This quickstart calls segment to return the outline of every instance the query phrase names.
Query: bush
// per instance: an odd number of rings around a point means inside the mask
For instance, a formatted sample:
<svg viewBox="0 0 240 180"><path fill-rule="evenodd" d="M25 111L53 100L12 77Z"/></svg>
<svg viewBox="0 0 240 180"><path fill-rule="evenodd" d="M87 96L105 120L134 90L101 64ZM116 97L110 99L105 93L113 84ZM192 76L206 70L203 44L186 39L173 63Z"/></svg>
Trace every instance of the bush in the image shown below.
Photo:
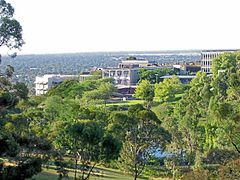
<svg viewBox="0 0 240 180"><path fill-rule="evenodd" d="M202 169L198 168L200 169L195 169L192 171L183 175L180 179L183 180L207 180L214 179L211 176L210 172L208 170Z"/></svg>
<svg viewBox="0 0 240 180"><path fill-rule="evenodd" d="M23 180L27 178L31 178L34 175L42 171L41 166L42 162L41 159L35 158L30 158L32 159L27 159L27 160L19 164L19 166L7 166L2 168L2 172L0 172L0 179L3 180Z"/></svg>
<svg viewBox="0 0 240 180"><path fill-rule="evenodd" d="M206 164L219 164L223 165L227 163L227 162L238 158L239 156L239 154L234 151L226 150L224 150L218 149L217 148L212 150L207 154L207 157L203 159L203 162Z"/></svg>
<svg viewBox="0 0 240 180"><path fill-rule="evenodd" d="M234 160L228 163L224 166L220 167L219 172L218 170L219 174L219 178L224 180L227 179L240 179L240 159L236 159L238 160Z"/></svg>

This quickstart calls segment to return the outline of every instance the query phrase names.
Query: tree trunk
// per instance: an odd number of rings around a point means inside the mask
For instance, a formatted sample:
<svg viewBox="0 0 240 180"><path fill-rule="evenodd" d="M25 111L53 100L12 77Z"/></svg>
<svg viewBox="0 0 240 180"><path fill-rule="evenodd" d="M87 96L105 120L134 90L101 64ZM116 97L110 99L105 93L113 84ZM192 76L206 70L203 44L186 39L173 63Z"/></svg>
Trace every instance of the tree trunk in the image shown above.
<svg viewBox="0 0 240 180"><path fill-rule="evenodd" d="M77 180L77 163L78 161L76 156L75 158L75 167L74 176L74 180Z"/></svg>
<svg viewBox="0 0 240 180"><path fill-rule="evenodd" d="M137 172L135 172L134 176L134 180L137 180Z"/></svg>
<svg viewBox="0 0 240 180"><path fill-rule="evenodd" d="M93 169L96 165L98 163L95 163L91 168L88 173L86 178L85 179L85 180L89 179L90 175L93 170Z"/></svg>
<svg viewBox="0 0 240 180"><path fill-rule="evenodd" d="M173 180L177 179L176 178L175 167L175 163L174 162L172 168Z"/></svg>
<svg viewBox="0 0 240 180"><path fill-rule="evenodd" d="M138 175L137 164L135 164L134 167L134 180L137 180Z"/></svg>
<svg viewBox="0 0 240 180"><path fill-rule="evenodd" d="M81 180L84 180L85 173L83 169L82 174Z"/></svg>

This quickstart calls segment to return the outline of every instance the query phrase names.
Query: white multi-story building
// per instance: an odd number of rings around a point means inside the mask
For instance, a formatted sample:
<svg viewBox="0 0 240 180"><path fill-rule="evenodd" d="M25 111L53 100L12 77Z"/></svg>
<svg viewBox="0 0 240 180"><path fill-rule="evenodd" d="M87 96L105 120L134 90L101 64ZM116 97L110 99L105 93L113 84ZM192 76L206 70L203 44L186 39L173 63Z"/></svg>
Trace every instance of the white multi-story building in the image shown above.
<svg viewBox="0 0 240 180"><path fill-rule="evenodd" d="M139 68L105 68L103 71L103 75L102 73L103 78L113 78L117 86L127 86L136 85L137 81L138 83L139 78L138 74Z"/></svg>
<svg viewBox="0 0 240 180"><path fill-rule="evenodd" d="M129 60L124 60L120 63L119 63L118 67L107 68L103 68L102 71L102 77L105 78L113 78L117 87L119 88L121 87L134 86L138 83L139 79L139 70L144 68L145 69L151 69L160 68L153 62L151 62L147 60L142 60L133 59Z"/></svg>
<svg viewBox="0 0 240 180"><path fill-rule="evenodd" d="M41 95L46 94L49 89L61 83L62 82L67 79L77 79L78 76L76 75L62 75L50 74L46 74L48 75L41 76L37 76L35 80L35 87L36 95Z"/></svg>
<svg viewBox="0 0 240 180"><path fill-rule="evenodd" d="M201 52L201 70L202 72L211 73L212 64L212 60L222 54L228 52L235 52L239 50L206 50Z"/></svg>

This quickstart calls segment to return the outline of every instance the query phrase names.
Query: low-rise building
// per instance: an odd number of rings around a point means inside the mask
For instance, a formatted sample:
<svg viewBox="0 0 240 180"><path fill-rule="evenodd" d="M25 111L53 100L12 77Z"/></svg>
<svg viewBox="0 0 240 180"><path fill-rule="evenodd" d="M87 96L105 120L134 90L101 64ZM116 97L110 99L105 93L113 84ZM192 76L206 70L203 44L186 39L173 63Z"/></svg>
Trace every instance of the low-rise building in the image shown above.
<svg viewBox="0 0 240 180"><path fill-rule="evenodd" d="M193 64L189 63L184 63L186 64L173 65L173 67L174 71L178 72L179 75L194 74L195 74L199 71L201 71L201 66L198 64L197 63Z"/></svg>

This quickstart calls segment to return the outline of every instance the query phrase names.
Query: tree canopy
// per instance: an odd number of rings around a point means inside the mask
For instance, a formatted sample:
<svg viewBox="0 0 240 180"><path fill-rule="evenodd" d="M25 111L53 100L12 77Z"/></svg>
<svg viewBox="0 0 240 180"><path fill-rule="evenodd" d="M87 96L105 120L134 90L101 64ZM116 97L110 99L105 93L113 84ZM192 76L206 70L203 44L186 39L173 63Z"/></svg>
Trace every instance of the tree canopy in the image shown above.
<svg viewBox="0 0 240 180"><path fill-rule="evenodd" d="M8 3L4 0L0 0L0 47L5 46L9 48L10 49L17 49L21 48L24 43L22 36L22 28L20 24L17 20L13 18L14 12L14 8L10 5L12 4Z"/></svg>

